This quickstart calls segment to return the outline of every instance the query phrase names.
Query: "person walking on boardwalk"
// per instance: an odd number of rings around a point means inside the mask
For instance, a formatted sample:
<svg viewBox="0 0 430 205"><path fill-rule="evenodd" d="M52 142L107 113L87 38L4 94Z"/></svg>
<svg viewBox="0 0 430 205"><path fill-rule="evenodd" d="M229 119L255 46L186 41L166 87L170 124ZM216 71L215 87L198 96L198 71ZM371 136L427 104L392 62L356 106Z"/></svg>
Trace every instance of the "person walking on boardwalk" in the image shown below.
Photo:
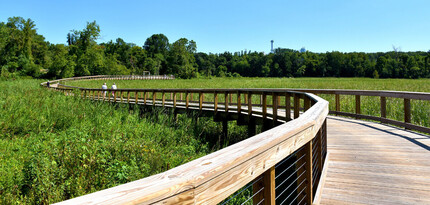
<svg viewBox="0 0 430 205"><path fill-rule="evenodd" d="M116 84L114 82L113 85L111 87L112 90L116 90L117 88ZM115 91L112 91L112 96L115 97Z"/></svg>
<svg viewBox="0 0 430 205"><path fill-rule="evenodd" d="M102 88L103 90L107 90L107 86L105 82L102 86ZM103 91L103 93L105 97L106 95L106 91Z"/></svg>

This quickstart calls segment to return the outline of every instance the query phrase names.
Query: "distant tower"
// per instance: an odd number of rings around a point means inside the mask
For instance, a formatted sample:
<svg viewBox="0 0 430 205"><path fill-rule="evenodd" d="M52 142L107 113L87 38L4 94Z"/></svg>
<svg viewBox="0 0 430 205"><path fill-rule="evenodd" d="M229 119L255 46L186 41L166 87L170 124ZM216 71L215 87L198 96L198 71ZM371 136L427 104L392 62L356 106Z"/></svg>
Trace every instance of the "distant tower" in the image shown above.
<svg viewBox="0 0 430 205"><path fill-rule="evenodd" d="M271 53L275 52L274 51L273 46L274 40L271 40Z"/></svg>

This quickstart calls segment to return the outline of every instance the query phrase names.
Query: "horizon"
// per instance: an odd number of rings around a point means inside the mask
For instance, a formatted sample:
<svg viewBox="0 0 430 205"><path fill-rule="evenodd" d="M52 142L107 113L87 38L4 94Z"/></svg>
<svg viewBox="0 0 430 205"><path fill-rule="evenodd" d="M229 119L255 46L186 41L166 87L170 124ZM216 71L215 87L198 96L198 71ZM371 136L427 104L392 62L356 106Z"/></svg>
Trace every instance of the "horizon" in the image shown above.
<svg viewBox="0 0 430 205"><path fill-rule="evenodd" d="M426 12L426 8L430 7L430 2L419 0L405 2L398 0L388 3L381 1L352 1L346 2L334 0L323 2L312 0L305 2L295 2L273 1L269 2L247 1L226 2L228 1L208 2L191 1L183 2L167 1L157 2L138 2L130 1L117 3L113 1L93 1L89 2L77 1L72 4L52 1L27 2L23 0L9 2L3 2L4 8L9 8L0 14L0 21L7 22L7 18L15 16L32 19L36 23L37 33L44 36L46 40L54 44L66 44L66 35L72 30L83 30L87 22L91 22L95 20L100 27L101 33L98 43L113 41L120 37L126 42L142 46L147 38L154 34L163 33L169 40L170 44L182 37L197 42L197 52L212 53L237 52L246 51L270 53L270 41L274 39L274 48L286 48L299 51L303 46L307 51L318 53L337 51L345 53L358 52L372 53L393 51L395 48L403 52L430 52L430 40L427 36L430 31L430 23L425 19L430 19L430 14ZM66 8L69 13L63 13Z"/></svg>

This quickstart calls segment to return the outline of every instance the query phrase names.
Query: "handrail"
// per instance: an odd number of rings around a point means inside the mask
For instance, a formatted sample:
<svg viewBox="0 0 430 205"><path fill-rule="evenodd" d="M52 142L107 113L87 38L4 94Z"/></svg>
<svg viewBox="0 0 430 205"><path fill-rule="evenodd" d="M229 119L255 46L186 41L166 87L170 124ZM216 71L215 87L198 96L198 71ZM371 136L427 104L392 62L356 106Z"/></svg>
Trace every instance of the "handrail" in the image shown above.
<svg viewBox="0 0 430 205"><path fill-rule="evenodd" d="M386 91L364 90L349 90L327 89L288 89L292 91L303 92L318 94L324 94L335 95L335 110L330 110L330 114L352 117L359 119L367 119L402 127L409 129L418 131L430 134L430 128L414 124L412 124L411 119L411 100L421 100L430 101L430 93L418 92L394 91ZM380 116L363 115L361 112L361 96L373 96L380 97ZM387 97L392 98L398 98L403 99L403 111L404 121L399 121L387 118ZM348 95L355 96L355 113L344 112L340 110L340 95Z"/></svg>
<svg viewBox="0 0 430 205"><path fill-rule="evenodd" d="M78 77L66 78L49 81L51 83L58 83L67 81L86 80L104 79L109 80L114 80L118 79L125 80L166 80L175 79L175 75L97 75L95 76L84 76ZM47 82L44 82L39 85L43 86L47 86Z"/></svg>
<svg viewBox="0 0 430 205"><path fill-rule="evenodd" d="M70 95L72 89L79 89L81 97L94 100L136 104L144 106L161 106L186 111L209 112L216 118L221 116L224 120L232 120L243 121L251 125L259 120L266 131L223 149L162 173L115 187L62 202L63 204L98 203L142 203L146 204L155 203L207 203L212 204L220 202L247 184L253 182L253 187L261 189L253 195L266 204L272 204L278 196L275 197L275 167L291 156L298 158L292 165L296 174L296 180L291 182L298 188L290 194L311 204L318 185L326 155L326 125L325 121L328 113L328 102L317 96L311 94L275 89L120 89L116 90L83 88L59 84L55 89ZM193 94L198 94L198 99L194 101ZM285 103L282 107L281 98L285 99ZM305 111L300 115L301 108Z"/></svg>

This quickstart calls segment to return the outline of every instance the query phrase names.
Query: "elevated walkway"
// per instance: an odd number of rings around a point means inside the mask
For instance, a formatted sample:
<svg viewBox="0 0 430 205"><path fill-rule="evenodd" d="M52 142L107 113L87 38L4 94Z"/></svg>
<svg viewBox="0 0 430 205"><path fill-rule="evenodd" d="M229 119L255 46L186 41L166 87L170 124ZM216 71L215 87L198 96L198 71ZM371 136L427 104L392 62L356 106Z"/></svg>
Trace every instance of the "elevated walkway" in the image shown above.
<svg viewBox="0 0 430 205"><path fill-rule="evenodd" d="M328 120L328 164L325 182L323 186L320 204L430 204L430 136L413 132L383 124L330 116Z"/></svg>
<svg viewBox="0 0 430 205"><path fill-rule="evenodd" d="M163 173L63 202L65 204L131 203L194 204L216 204L228 199L237 191L244 187L245 191L252 188L253 195L246 200L255 204L308 204L430 204L430 136L383 124L331 116L327 117L328 113L382 122L430 134L430 128L412 123L411 101L430 101L430 93L386 91L332 90L245 89L132 89L106 90L59 85L55 90L59 90L68 95L78 95L83 98L118 103L138 104L139 108L162 107L173 109L175 113L197 113L197 116L213 116L215 121L223 121L223 132L227 132L227 121L236 120L238 124L248 125L248 139ZM368 116L361 113L361 96L374 96L380 99L380 116ZM403 98L403 122L387 118L387 98ZM340 110L340 95L355 95L355 112L345 112ZM328 102L310 93L334 95L335 109L329 111ZM264 132L257 134L255 128L257 123L261 125ZM107 76L91 76L84 79L103 79ZM289 193L288 197L277 199L285 190ZM288 173L289 177L277 178L284 173ZM285 182L290 186L280 187ZM112 78L124 78L119 75ZM138 76L131 79L140 79Z"/></svg>

